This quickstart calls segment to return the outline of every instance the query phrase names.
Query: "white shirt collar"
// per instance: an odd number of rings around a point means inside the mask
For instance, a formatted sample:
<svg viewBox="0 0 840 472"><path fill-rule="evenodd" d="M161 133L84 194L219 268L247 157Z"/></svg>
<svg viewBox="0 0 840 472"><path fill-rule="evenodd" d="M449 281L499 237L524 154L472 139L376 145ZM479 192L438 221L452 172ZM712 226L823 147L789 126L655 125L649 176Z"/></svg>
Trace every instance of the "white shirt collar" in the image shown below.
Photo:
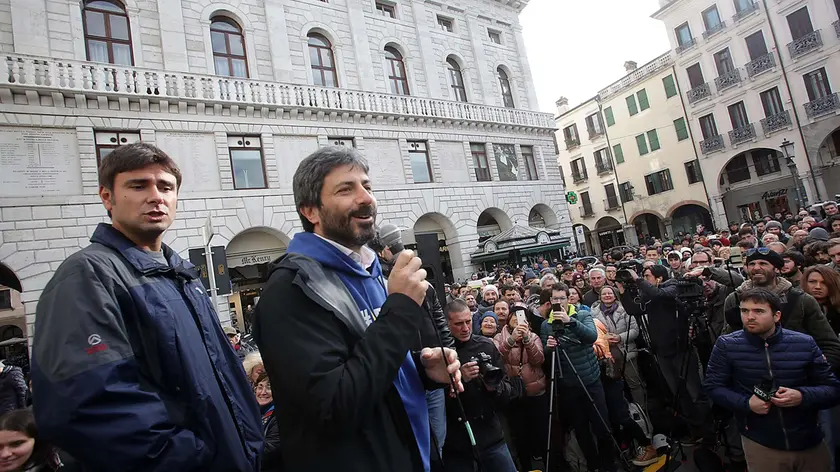
<svg viewBox="0 0 840 472"><path fill-rule="evenodd" d="M366 246L361 246L361 252L354 251L334 241L313 232L313 234L326 241L338 249L344 254L351 258L362 267L367 270L371 267L377 256L373 250Z"/></svg>

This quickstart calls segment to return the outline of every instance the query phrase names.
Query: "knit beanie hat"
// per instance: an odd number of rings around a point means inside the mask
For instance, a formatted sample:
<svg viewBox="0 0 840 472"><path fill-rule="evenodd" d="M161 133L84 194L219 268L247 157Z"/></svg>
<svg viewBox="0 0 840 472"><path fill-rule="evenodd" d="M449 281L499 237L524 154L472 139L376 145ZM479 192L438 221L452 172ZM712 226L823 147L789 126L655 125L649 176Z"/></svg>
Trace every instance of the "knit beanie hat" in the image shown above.
<svg viewBox="0 0 840 472"><path fill-rule="evenodd" d="M492 318L496 321L497 327L499 323L498 317L495 314L495 313L491 311L487 311L480 316L478 322L479 326L483 323L484 319L488 317Z"/></svg>
<svg viewBox="0 0 840 472"><path fill-rule="evenodd" d="M486 295L488 292L492 291L496 293L498 296L499 292L496 286L491 284L487 284L483 289L482 292L482 296Z"/></svg>

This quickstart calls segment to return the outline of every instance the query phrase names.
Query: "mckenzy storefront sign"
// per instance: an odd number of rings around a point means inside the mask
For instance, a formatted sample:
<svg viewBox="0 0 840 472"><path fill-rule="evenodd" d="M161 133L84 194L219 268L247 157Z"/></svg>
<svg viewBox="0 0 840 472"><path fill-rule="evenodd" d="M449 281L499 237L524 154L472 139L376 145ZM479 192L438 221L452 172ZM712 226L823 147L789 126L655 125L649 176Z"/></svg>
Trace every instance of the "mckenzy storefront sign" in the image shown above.
<svg viewBox="0 0 840 472"><path fill-rule="evenodd" d="M238 267L256 265L270 263L283 255L284 250L280 249L275 249L273 250L261 250L247 253L233 254L228 254L227 261L229 267Z"/></svg>
<svg viewBox="0 0 840 472"><path fill-rule="evenodd" d="M783 196L787 195L788 191L788 189L784 188L783 189L779 189L777 190L764 192L761 197L764 200Z"/></svg>

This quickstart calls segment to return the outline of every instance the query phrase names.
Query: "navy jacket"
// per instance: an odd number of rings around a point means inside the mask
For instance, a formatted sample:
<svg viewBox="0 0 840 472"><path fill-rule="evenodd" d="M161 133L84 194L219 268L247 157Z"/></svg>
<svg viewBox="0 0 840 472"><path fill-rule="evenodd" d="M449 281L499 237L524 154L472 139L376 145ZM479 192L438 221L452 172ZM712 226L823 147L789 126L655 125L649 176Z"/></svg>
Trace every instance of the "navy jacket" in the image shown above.
<svg viewBox="0 0 840 472"><path fill-rule="evenodd" d="M709 361L704 387L713 402L734 412L742 434L765 447L780 450L806 450L819 444L823 436L817 420L817 411L829 408L840 403L840 384L831 371L831 367L811 336L777 326L776 333L766 340L741 330L718 338ZM753 386L759 386L768 381L776 387L794 388L802 393L802 402L800 406L783 408L771 406L767 415L757 415L750 410L748 402L753 393Z"/></svg>
<svg viewBox="0 0 840 472"><path fill-rule="evenodd" d="M87 471L236 472L258 471L263 439L261 420L255 396L192 264L183 260L168 247L162 248L170 266L162 265L112 227L101 223L87 246L64 261L42 293L37 307L32 368L34 411L40 436L73 456Z"/></svg>

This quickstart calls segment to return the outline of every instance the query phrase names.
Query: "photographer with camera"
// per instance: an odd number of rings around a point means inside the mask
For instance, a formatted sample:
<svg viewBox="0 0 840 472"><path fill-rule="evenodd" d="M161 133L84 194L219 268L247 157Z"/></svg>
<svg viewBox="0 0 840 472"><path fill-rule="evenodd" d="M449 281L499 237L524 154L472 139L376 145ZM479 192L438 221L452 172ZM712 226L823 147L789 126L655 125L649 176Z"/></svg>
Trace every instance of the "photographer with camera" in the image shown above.
<svg viewBox="0 0 840 472"><path fill-rule="evenodd" d="M460 395L464 410L462 414L455 398L448 397L446 406L447 420L447 438L444 448L444 461L447 472L474 472L476 465L469 435L464 423L469 421L483 469L487 471L516 472L516 468L508 450L501 424L496 411L523 394L524 387L520 378L510 379L505 375L502 357L491 339L473 333L472 313L462 300L456 299L445 306L450 331L455 339L454 346L462 362L461 373L464 390Z"/></svg>
<svg viewBox="0 0 840 472"><path fill-rule="evenodd" d="M669 278L667 267L654 265L643 269L643 279L632 270L628 270L629 276L637 285L643 301L647 304L647 329L656 361L663 377L675 400L674 409L685 418L691 430L691 437L683 442L687 444L700 442L711 443L714 439L714 432L709 418L711 410L709 402L702 391L699 358L689 342L690 315L680 308L678 299L679 291L677 280Z"/></svg>
<svg viewBox="0 0 840 472"><path fill-rule="evenodd" d="M519 464L524 471L534 469L531 458L541 456L544 451L546 424L543 416L548 410L548 397L545 393L546 389L546 377L542 367L544 360L543 345L538 335L531 331L525 307L516 305L512 309L507 325L492 339L502 357L506 372L509 378L519 377L524 385L525 392L521 398L512 401L506 414L515 440L515 447L519 460Z"/></svg>
<svg viewBox="0 0 840 472"><path fill-rule="evenodd" d="M744 329L721 337L717 340L709 363L704 387L715 403L734 412L742 435L742 444L749 470L767 472L795 470L821 472L831 470L831 457L818 421L818 412L840 404L840 383L832 373L831 368L813 338L781 326L783 302L771 291L764 288L752 288L741 292L738 309Z"/></svg>
<svg viewBox="0 0 840 472"><path fill-rule="evenodd" d="M711 335L707 340L708 346L706 354L710 353L710 349L718 337L724 332L725 324L724 306L727 297L745 281L736 269L727 268L714 266L711 250L705 250L694 253L689 264L689 270L685 275L685 279L701 279L703 283L703 294L706 302L705 307L706 325Z"/></svg>

